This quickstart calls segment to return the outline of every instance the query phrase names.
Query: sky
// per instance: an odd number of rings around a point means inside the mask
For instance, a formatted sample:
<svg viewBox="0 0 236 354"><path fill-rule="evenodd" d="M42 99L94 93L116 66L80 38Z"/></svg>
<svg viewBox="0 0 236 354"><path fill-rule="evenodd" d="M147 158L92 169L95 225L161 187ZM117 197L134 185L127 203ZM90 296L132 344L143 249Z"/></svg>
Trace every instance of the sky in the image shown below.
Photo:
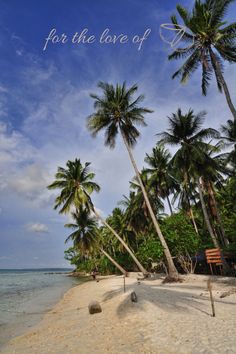
<svg viewBox="0 0 236 354"><path fill-rule="evenodd" d="M157 134L167 129L168 125L167 117L181 107L184 112L192 108L196 112L203 110L208 111L204 126L217 128L231 118L224 96L218 92L213 79L207 97L202 97L200 85L200 74L198 70L189 82L183 86L178 80L172 80L171 76L182 62L169 62L167 57L171 50L170 45L160 38L159 29L161 24L170 22L170 16L175 13L177 0L122 0L118 1L100 0L49 0L0 0L0 149L0 268L64 267L69 265L64 259L64 250L68 247L63 243L69 232L64 227L70 216L60 216L53 208L56 191L48 191L46 186L51 183L58 166L65 166L66 161L80 158L82 162L91 162L91 169L96 173L96 181L101 187L100 193L93 196L94 205L105 218L129 190L129 182L134 174L126 150L119 138L114 151L105 147L102 133L95 139L91 137L86 127L86 117L93 112L93 103L89 93L98 93L97 82L104 81L115 84L126 81L128 86L137 83L140 93L145 95L144 105L155 112L146 116L147 128L141 128L141 136L133 152L140 170L144 164L145 153L150 153L157 141ZM234 101L236 97L236 65L225 65L225 77ZM114 43L104 43L105 37L101 35L107 28L107 34L118 40ZM177 1L190 9L193 4L192 0ZM231 6L231 21L236 9L235 4ZM118 41L122 38L123 44Z"/></svg>

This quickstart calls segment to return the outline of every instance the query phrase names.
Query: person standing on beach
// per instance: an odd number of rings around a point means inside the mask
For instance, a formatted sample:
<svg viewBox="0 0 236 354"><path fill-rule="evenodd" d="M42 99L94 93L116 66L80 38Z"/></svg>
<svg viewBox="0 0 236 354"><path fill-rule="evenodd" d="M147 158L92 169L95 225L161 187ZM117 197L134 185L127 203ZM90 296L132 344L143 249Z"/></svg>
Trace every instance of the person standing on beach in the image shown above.
<svg viewBox="0 0 236 354"><path fill-rule="evenodd" d="M99 281L96 279L97 273L98 275L98 270L97 266L92 270L91 274L93 278L93 279Z"/></svg>

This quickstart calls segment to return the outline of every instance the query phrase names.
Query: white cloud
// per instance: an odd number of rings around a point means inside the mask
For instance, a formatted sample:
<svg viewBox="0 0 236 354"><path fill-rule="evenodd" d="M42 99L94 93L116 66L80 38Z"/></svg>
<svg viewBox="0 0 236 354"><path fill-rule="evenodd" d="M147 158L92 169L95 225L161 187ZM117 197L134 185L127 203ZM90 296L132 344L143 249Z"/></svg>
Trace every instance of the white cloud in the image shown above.
<svg viewBox="0 0 236 354"><path fill-rule="evenodd" d="M7 164L18 164L34 158L37 154L36 149L31 145L29 140L21 133L19 131L13 130L5 123L0 121L0 163L1 169Z"/></svg>
<svg viewBox="0 0 236 354"><path fill-rule="evenodd" d="M38 202L43 205L47 204L50 197L50 195L46 188L50 180L47 170L47 166L42 163L41 154L40 150L35 148L31 143L29 139L19 131L13 130L3 122L0 122L0 167L1 171L0 178L0 189L8 193L16 193L26 199L36 202Z"/></svg>
<svg viewBox="0 0 236 354"><path fill-rule="evenodd" d="M27 231L37 233L47 233L49 232L48 228L45 224L39 223L31 223L27 225L26 226Z"/></svg>
<svg viewBox="0 0 236 354"><path fill-rule="evenodd" d="M29 199L39 198L45 196L47 193L46 188L48 184L49 178L48 180L48 175L44 168L40 165L36 163L27 166L21 170L8 180L7 185L11 190L16 192L24 196Z"/></svg>

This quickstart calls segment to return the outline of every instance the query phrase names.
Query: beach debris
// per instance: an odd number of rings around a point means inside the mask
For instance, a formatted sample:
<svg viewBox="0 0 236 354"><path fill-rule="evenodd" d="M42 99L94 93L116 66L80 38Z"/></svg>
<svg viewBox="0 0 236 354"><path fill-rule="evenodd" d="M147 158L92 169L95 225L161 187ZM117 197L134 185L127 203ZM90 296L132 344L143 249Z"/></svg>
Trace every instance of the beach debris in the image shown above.
<svg viewBox="0 0 236 354"><path fill-rule="evenodd" d="M220 296L220 298L223 298L231 295L236 293L236 289L231 289L228 291L223 292Z"/></svg>
<svg viewBox="0 0 236 354"><path fill-rule="evenodd" d="M98 301L91 301L88 306L89 312L91 314L99 313L103 311L102 310L101 306Z"/></svg>
<svg viewBox="0 0 236 354"><path fill-rule="evenodd" d="M208 290L210 294L210 298L212 310L212 316L215 317L215 312L214 301L212 293L212 286L211 281L212 280L208 279L207 284Z"/></svg>
<svg viewBox="0 0 236 354"><path fill-rule="evenodd" d="M131 291L131 301L134 302L138 302L137 294L136 294L134 290L132 293Z"/></svg>
<svg viewBox="0 0 236 354"><path fill-rule="evenodd" d="M177 278L169 276L170 275L167 275L162 282L163 284L168 283L177 283L177 282L181 283L185 280L184 279L178 276Z"/></svg>
<svg viewBox="0 0 236 354"><path fill-rule="evenodd" d="M124 294L126 290L125 278L125 274L123 277L123 284Z"/></svg>

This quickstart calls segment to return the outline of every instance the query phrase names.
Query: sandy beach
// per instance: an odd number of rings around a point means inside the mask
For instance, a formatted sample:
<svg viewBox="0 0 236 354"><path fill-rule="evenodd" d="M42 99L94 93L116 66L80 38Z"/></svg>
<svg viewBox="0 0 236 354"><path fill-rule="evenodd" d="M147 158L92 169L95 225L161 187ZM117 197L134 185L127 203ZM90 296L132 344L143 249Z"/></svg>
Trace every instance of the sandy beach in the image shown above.
<svg viewBox="0 0 236 354"><path fill-rule="evenodd" d="M175 284L162 284L163 277L137 282L137 274L132 274L126 281L126 293L123 292L123 277L112 276L100 278L99 282L91 281L77 286L69 290L62 299L44 318L37 326L25 334L10 341L3 349L2 353L36 354L53 353L149 353L191 353L196 354L209 353L236 353L236 278L211 277L215 302L216 317L212 317L211 306L207 289L208 276L192 275L183 277L184 282ZM91 300L98 300L102 307L102 312L91 316L88 312L88 305ZM130 301L130 291L135 291L138 297L137 304Z"/></svg>

